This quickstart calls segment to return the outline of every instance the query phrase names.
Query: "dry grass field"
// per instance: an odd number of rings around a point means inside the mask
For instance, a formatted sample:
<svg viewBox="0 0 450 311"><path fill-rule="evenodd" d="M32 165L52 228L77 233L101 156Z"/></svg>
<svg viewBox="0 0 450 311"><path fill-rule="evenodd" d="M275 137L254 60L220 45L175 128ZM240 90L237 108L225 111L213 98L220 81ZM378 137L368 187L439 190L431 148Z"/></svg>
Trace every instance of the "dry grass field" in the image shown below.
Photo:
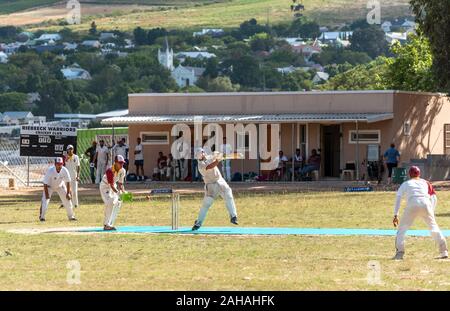
<svg viewBox="0 0 450 311"><path fill-rule="evenodd" d="M10 233L14 229L32 229L100 226L102 221L103 205L97 196L84 197L80 208L76 210L78 223L68 222L55 197L50 207L45 224L37 221L39 205L38 198L29 196L14 196L2 195L0 199L0 290L450 290L450 260L437 260L437 250L431 238L408 237L407 242L407 253L404 261L393 261L394 237L334 236L225 236L203 235L93 233L89 234L60 234L54 233L26 234ZM241 227L365 228L390 229L394 196L394 192L360 193L316 192L312 193L272 194L237 194L236 199ZM170 225L170 213L168 200L160 199L150 202L141 197L123 206L116 225ZM182 226L191 226L198 212L201 196L182 197L180 221ZM450 192L442 191L438 193L440 202L436 212L438 222L443 229L450 228ZM210 211L205 226L230 226L223 200L217 200ZM81 271L80 284L71 284L67 280L73 262L79 263ZM413 228L426 229L419 220ZM374 280L374 266L378 267L376 276Z"/></svg>
<svg viewBox="0 0 450 311"><path fill-rule="evenodd" d="M107 5L102 5L97 0L95 4L87 3L82 3L82 24L70 26L71 28L83 31L89 29L91 21L95 19L98 29L110 29L131 30L138 26L148 28L155 27L178 28L220 27L234 27L251 18L255 18L262 23L276 23L289 21L294 17L290 9L291 0L251 0L187 1L177 0L161 2L152 0L130 1L137 5L121 5L122 0L113 1L109 1ZM305 10L303 15L315 18L321 25L338 26L346 22L365 18L369 11L366 0L304 0ZM64 26L58 26L58 20L64 19L67 13L63 4L54 5L6 15L0 15L0 24L29 25L30 29L35 30L39 29L54 30L60 29ZM381 16L383 20L388 18L401 16L410 14L408 0L391 0L381 2ZM0 14L4 11L0 3Z"/></svg>

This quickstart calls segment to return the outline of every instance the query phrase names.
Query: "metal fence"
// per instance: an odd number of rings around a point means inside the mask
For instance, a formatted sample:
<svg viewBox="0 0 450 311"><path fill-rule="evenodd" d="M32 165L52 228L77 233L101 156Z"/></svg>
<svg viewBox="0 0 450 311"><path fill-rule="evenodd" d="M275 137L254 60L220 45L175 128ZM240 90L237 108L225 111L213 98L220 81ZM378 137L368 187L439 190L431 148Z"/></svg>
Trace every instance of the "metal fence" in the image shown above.
<svg viewBox="0 0 450 311"><path fill-rule="evenodd" d="M54 158L50 157L26 157L20 156L20 138L4 135L0 137L0 188L6 188L10 187L10 180L13 180L14 186L18 188L25 187L41 186L44 175L47 169L53 164ZM113 130L110 128L101 128L99 129L86 129L77 131L77 149L76 151L80 158L81 166L80 175L81 183L91 183L90 176L89 161L89 157L84 154L94 140L104 139L107 146L112 148L112 136L114 131L115 140L125 137L128 143L128 128L117 128Z"/></svg>
<svg viewBox="0 0 450 311"><path fill-rule="evenodd" d="M0 138L0 187L6 188L10 186L10 180L13 180L16 187L37 186L41 185L43 176L46 170L53 162L53 158L41 157L20 157L20 149L19 138Z"/></svg>

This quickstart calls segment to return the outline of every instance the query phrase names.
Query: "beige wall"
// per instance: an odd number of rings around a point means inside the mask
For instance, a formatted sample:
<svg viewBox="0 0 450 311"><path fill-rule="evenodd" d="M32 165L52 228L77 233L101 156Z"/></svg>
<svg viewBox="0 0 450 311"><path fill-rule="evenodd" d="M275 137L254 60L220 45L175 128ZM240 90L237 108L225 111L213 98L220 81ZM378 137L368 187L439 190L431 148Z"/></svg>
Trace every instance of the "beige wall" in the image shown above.
<svg viewBox="0 0 450 311"><path fill-rule="evenodd" d="M426 158L428 154L443 154L444 139L443 134L444 124L450 123L450 102L448 97L435 95L398 93L394 96L394 119L375 123L359 123L359 130L370 129L381 130L381 152L384 153L391 143L394 143L401 153L401 162L408 162L412 158ZM356 157L356 145L348 143L349 130L355 130L355 123L346 123L342 125L343 131L343 146L342 155L344 162L349 161L353 161ZM403 126L405 121L411 122L411 136L405 136L403 132ZM366 158L367 148L367 144L360 144L360 159Z"/></svg>
<svg viewBox="0 0 450 311"><path fill-rule="evenodd" d="M395 143L402 154L402 161L408 162L410 158L424 158L429 154L443 154L443 132L444 124L450 123L450 102L448 97L429 94L398 92L357 92L343 93L339 92L307 93L226 94L173 94L129 95L129 106L130 114L236 114L265 113L269 114L280 113L371 112L394 112L394 119L380 122L370 123L358 122L359 130L374 129L381 131L381 153L386 150L391 142ZM134 172L134 150L136 139L142 131L170 131L173 125L129 125L131 171ZM355 123L342 123L341 168L348 161L355 161L356 144L349 144L349 131L355 129ZM151 175L156 164L158 151L162 151L167 155L170 151L170 144L161 146L149 145L144 145L145 163L145 171L147 175ZM309 123L307 127L307 145L308 153L313 149L321 148L321 140L320 133L321 123ZM289 159L293 153L291 134L291 123L281 124L281 148ZM244 163L244 172L253 171L257 172L258 164L257 160L232 160L232 172L241 171ZM406 137L403 133L403 125L405 121L411 121L411 135ZM360 144L359 151L359 160L366 159L367 144ZM297 146L297 133L295 129L294 150Z"/></svg>
<svg viewBox="0 0 450 311"><path fill-rule="evenodd" d="M368 91L364 92L298 92L276 93L231 93L173 94L129 94L129 114L135 114L190 114L252 114L259 113L263 114L286 113L323 113L392 112L394 91Z"/></svg>

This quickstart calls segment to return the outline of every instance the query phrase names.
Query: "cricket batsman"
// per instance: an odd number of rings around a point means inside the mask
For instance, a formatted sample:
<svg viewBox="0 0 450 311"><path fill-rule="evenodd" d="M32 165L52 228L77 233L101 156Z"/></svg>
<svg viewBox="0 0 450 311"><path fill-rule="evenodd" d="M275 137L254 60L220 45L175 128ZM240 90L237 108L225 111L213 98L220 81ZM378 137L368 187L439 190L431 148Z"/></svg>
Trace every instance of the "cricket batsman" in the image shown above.
<svg viewBox="0 0 450 311"><path fill-rule="evenodd" d="M75 154L74 153L74 149L73 145L68 145L67 148L67 155L65 161L65 166L69 172L71 181L70 182L72 194L72 202L74 206L74 208L77 208L79 204L78 197L78 185L80 173L80 162L79 157Z"/></svg>
<svg viewBox="0 0 450 311"><path fill-rule="evenodd" d="M117 230L113 226L121 207L122 203L119 195L125 192L124 183L126 172L123 166L125 161L122 155L117 155L112 166L113 167L108 168L100 183L100 192L102 199L105 204L104 230Z"/></svg>
<svg viewBox="0 0 450 311"><path fill-rule="evenodd" d="M71 197L70 176L68 171L63 165L63 158L59 157L55 159L55 165L50 167L47 171L43 179L44 189L41 203L40 214L39 220L43 222L45 219L46 214L51 197L54 192L58 193L59 196L67 212L67 215L70 221L74 221L78 220L75 218L72 206Z"/></svg>
<svg viewBox="0 0 450 311"><path fill-rule="evenodd" d="M207 213L215 198L219 195L225 200L226 207L230 215L231 223L238 225L236 208L232 192L232 190L222 176L217 166L223 159L223 154L216 152L212 155L207 155L203 149L199 148L196 153L196 157L198 161L198 169L202 176L205 183L205 195L203 201L203 205L200 210L198 217L194 224L192 230L198 230L202 225L206 217Z"/></svg>
<svg viewBox="0 0 450 311"><path fill-rule="evenodd" d="M431 185L425 180L420 178L420 169L416 166L412 166L409 170L409 175L411 179L403 183L398 190L395 206L393 223L396 228L398 225L398 229L396 239L396 254L394 259L398 260L403 259L404 253L404 242L406 232L413 223L416 217L420 217L425 221L429 228L432 236L439 248L441 260L442 259L448 258L448 251L446 241L435 220L432 198L434 190ZM405 194L407 198L407 204L399 224L398 214L402 198Z"/></svg>

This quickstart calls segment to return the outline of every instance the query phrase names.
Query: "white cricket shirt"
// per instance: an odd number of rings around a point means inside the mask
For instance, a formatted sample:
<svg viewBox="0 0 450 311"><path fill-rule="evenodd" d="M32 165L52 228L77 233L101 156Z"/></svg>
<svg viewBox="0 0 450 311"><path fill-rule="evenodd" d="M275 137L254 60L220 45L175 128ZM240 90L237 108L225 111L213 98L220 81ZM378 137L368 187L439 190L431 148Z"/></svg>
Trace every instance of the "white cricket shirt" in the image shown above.
<svg viewBox="0 0 450 311"><path fill-rule="evenodd" d="M106 163L107 161L109 151L107 146L106 148L105 144L102 148L100 145L98 145L96 151L97 155L97 159L98 163Z"/></svg>
<svg viewBox="0 0 450 311"><path fill-rule="evenodd" d="M47 171L43 179L43 183L45 184L51 188L56 188L61 187L64 183L69 182L70 182L70 175L68 170L64 167L62 167L59 173L56 171L56 167L52 165Z"/></svg>
<svg viewBox="0 0 450 311"><path fill-rule="evenodd" d="M403 182L397 192L396 202L394 211L394 215L398 215L398 212L400 208L402 196L406 195L408 205L418 198L430 198L431 196L429 192L430 190L430 184L425 180L420 178L418 179L411 179L405 182Z"/></svg>
<svg viewBox="0 0 450 311"><path fill-rule="evenodd" d="M135 146L135 151L140 151L139 153L135 154L135 160L144 160L143 149L143 148L142 144L140 144Z"/></svg>
<svg viewBox="0 0 450 311"><path fill-rule="evenodd" d="M215 161L213 157L211 156L206 156L206 160L200 161L202 160L198 160L198 169L201 174L203 177L205 184L214 183L218 181L222 176L217 166L211 169L206 169L207 166Z"/></svg>
<svg viewBox="0 0 450 311"><path fill-rule="evenodd" d="M80 161L78 156L75 154L74 153L71 157L67 156L66 157L65 162L65 166L69 172L69 173L71 180L75 180L77 176L77 169L80 165Z"/></svg>

